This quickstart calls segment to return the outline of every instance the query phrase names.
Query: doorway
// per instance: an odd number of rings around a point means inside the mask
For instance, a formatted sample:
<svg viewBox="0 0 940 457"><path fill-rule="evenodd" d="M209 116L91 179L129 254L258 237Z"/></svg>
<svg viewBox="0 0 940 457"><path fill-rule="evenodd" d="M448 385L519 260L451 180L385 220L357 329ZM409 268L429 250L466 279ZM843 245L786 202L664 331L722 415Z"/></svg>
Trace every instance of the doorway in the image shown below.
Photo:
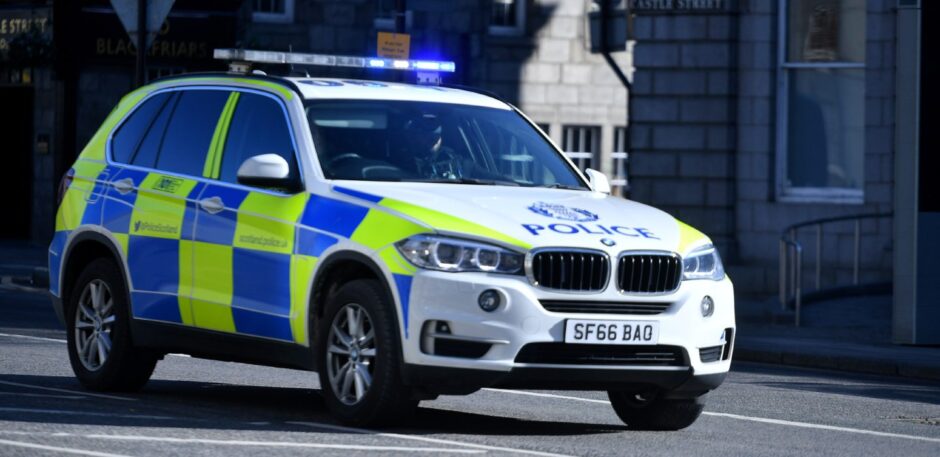
<svg viewBox="0 0 940 457"><path fill-rule="evenodd" d="M34 105L34 95L32 87L0 87L0 143L0 153L3 163L0 167L0 195L9 197L3 199L4 205L5 223L0 224L0 239L26 239L30 237L33 175L32 145Z"/></svg>

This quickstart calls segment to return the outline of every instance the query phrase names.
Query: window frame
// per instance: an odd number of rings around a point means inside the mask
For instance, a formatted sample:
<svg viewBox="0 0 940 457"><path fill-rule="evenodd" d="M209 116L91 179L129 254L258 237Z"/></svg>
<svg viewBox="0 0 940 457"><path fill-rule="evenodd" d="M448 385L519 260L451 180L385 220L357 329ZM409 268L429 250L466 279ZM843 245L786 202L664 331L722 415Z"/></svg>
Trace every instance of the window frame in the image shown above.
<svg viewBox="0 0 940 457"><path fill-rule="evenodd" d="M511 0L516 4L515 19L515 25L511 26L497 25L492 25L492 7L494 0L489 1L490 11L488 17L488 34L495 36L524 36L526 28L526 20L527 0Z"/></svg>
<svg viewBox="0 0 940 457"><path fill-rule="evenodd" d="M239 92L243 94L250 94L262 96L272 99L280 109L287 126L294 157L294 165L297 169L297 175L299 183L299 188L306 189L303 170L301 163L299 151L299 145L296 139L296 131L291 121L287 107L280 97L271 93L235 87L231 92ZM221 184L240 186L253 191L258 190L268 190L235 182L224 181L218 177L206 177L208 179ZM238 108L237 104L228 115L227 124L231 129L231 122ZM221 150L222 157L219 158L220 167L225 155L225 147L228 141L228 132L226 132L226 142L222 145ZM292 193L273 191L268 191L281 195L293 195Z"/></svg>
<svg viewBox="0 0 940 457"><path fill-rule="evenodd" d="M112 145L114 135L140 107L151 98L160 94L193 90L220 90L230 92L247 92L272 98L281 108L287 122L291 138L300 184L301 192L306 192L308 188L304 170L304 164L299 146L297 129L291 119L290 113L285 101L276 94L265 91L234 85L210 85L200 84L193 85L170 87L155 90L138 101L109 131L105 144L105 160L107 164L134 170L172 175L208 183L216 183L220 185L232 186L252 192L260 192L276 196L289 197L296 194L287 193L236 183L231 183L210 177L192 175L159 169L155 167L146 167L115 161L113 157Z"/></svg>
<svg viewBox="0 0 940 457"><path fill-rule="evenodd" d="M615 126L613 129L613 139L610 157L611 165L611 172L610 183L611 187L624 189L625 190L629 188L629 177L628 172L629 154L628 150L630 146L626 144L627 132L628 126ZM622 142L622 148L617 144Z"/></svg>
<svg viewBox="0 0 940 457"><path fill-rule="evenodd" d="M284 3L284 12L280 13L254 11L254 0L252 0L251 9L252 7L252 22L263 23L273 23L278 24L293 23L294 19L294 12L295 0L282 0Z"/></svg>
<svg viewBox="0 0 940 457"><path fill-rule="evenodd" d="M581 124L561 124L561 149L564 155L574 164L576 168L583 174L587 168L598 169L598 165L601 154L603 136L603 129L601 125ZM591 132L590 142L592 151L569 151L568 145L566 139L566 134L569 129L577 129L582 133ZM583 167L581 166L581 160L588 160L590 165ZM585 143L582 138L578 143Z"/></svg>
<svg viewBox="0 0 940 457"><path fill-rule="evenodd" d="M774 193L776 200L781 202L804 203L858 204L864 204L864 173L862 189L856 189L829 187L791 187L786 184L788 173L788 120L790 99L789 95L791 74L793 70L807 69L860 70L865 71L867 67L867 54L864 62L835 61L831 62L792 62L788 60L789 16L788 0L777 0L778 5L777 25L776 102L775 143L775 178ZM867 23L862 38L867 42ZM862 161L864 171L865 151L863 146Z"/></svg>

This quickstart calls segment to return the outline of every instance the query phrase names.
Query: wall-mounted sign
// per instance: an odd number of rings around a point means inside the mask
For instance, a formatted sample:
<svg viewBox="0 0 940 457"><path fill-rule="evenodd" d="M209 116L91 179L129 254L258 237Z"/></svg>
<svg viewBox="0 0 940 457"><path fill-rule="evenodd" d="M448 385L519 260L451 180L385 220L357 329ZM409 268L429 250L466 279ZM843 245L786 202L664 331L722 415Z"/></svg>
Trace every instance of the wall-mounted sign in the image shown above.
<svg viewBox="0 0 940 457"><path fill-rule="evenodd" d="M52 25L48 8L36 8L34 9L8 10L0 10L0 60L9 60L22 65L35 65L41 63L51 52Z"/></svg>
<svg viewBox="0 0 940 457"><path fill-rule="evenodd" d="M156 65L171 65L184 66L190 69L203 67L210 68L218 63L212 59L212 50L221 47L232 47L235 41L236 29L236 19L235 14L207 12L178 12L173 10L156 32L156 38L147 53L149 61ZM79 49L79 55L94 61L123 61L134 58L137 52L136 45L125 32L117 15L113 10L102 8L90 8L82 11L80 35L76 44Z"/></svg>
<svg viewBox="0 0 940 457"><path fill-rule="evenodd" d="M385 32L378 32L377 37L377 56L396 59L409 59L410 51L410 35L408 34Z"/></svg>
<svg viewBox="0 0 940 457"><path fill-rule="evenodd" d="M628 0L628 5L630 10L637 13L650 12L674 12L678 13L687 12L722 12L730 10L736 1L732 0Z"/></svg>

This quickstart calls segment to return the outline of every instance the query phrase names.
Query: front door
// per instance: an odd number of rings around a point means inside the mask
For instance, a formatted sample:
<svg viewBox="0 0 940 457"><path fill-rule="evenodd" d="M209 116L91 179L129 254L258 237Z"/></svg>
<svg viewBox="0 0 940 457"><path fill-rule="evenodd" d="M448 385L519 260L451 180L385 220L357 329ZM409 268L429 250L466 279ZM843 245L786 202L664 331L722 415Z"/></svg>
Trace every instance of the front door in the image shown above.
<svg viewBox="0 0 940 457"><path fill-rule="evenodd" d="M290 128L283 105L275 97L252 92L237 93L227 110L232 115L226 131L219 137L220 144L214 166L209 172L213 179L200 197L194 245L195 275L193 294L193 307L196 326L210 329L288 341L302 341L299 329L292 325L297 318L297 310L292 310L291 269L295 238L295 226L306 204L307 193L288 194L277 189L260 189L238 184L237 169L248 157L275 152L286 159L298 181L299 173Z"/></svg>

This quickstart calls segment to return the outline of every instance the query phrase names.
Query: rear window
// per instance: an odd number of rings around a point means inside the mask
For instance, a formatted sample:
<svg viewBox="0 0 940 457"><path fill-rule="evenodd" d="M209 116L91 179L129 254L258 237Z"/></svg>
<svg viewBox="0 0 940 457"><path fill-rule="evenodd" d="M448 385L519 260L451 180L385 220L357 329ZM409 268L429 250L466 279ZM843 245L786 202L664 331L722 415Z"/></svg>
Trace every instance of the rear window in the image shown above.
<svg viewBox="0 0 940 457"><path fill-rule="evenodd" d="M230 94L230 91L208 90L188 90L181 93L172 114L163 137L156 167L166 171L197 176L201 176L204 168L204 163L222 110Z"/></svg>
<svg viewBox="0 0 940 457"><path fill-rule="evenodd" d="M142 140L150 128L154 120L163 108L170 97L169 93L162 93L149 98L130 115L114 135L111 146L112 160L121 163L130 163Z"/></svg>

